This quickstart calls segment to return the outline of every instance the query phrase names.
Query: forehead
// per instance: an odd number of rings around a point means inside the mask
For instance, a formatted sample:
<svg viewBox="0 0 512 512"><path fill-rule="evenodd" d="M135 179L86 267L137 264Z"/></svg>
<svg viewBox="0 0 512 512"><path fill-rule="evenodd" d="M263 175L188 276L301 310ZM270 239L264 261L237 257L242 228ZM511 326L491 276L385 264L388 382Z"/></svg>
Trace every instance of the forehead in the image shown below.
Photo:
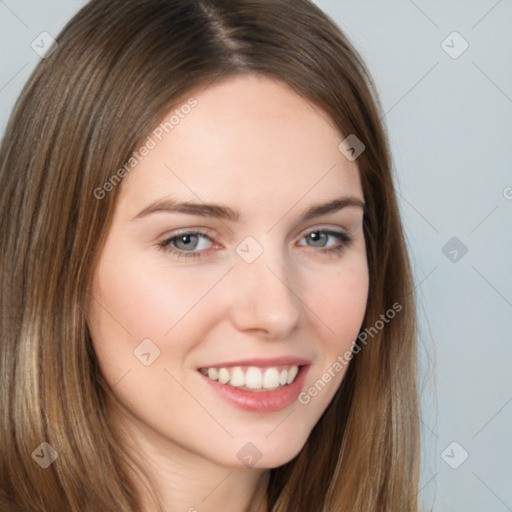
<svg viewBox="0 0 512 512"><path fill-rule="evenodd" d="M151 148L124 180L119 200L127 214L135 214L150 201L169 195L185 200L221 201L236 204L240 209L260 206L295 202L305 195L318 196L348 194L362 196L357 165L344 157L337 148L343 137L325 112L293 91L287 84L261 76L243 75L191 92L190 97L166 113L161 122L150 135ZM181 108L187 104L194 104L193 108Z"/></svg>

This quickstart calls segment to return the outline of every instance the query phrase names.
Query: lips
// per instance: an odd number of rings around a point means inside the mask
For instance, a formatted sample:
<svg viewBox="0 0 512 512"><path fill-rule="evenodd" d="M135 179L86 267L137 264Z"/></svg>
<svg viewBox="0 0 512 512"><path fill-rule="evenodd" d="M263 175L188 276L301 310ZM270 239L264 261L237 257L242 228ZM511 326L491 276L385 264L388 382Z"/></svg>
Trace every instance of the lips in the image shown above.
<svg viewBox="0 0 512 512"><path fill-rule="evenodd" d="M306 375L311 363L308 359L289 356L270 359L255 358L218 363L198 368L199 372L207 384L217 393L233 405L252 412L270 412L282 409L292 404L304 386Z"/></svg>

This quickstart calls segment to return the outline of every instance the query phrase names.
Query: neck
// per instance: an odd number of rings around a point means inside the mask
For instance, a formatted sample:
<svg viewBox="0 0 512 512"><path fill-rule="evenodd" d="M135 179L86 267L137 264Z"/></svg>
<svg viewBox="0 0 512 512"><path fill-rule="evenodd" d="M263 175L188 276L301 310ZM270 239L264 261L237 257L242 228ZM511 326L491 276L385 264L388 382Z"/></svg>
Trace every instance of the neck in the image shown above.
<svg viewBox="0 0 512 512"><path fill-rule="evenodd" d="M216 512L220 510L224 512L268 512L267 489L271 470L257 469L233 468L220 465L167 439L163 439L155 432L145 432L143 436L138 429L128 427L124 424L122 439L123 444L137 462L146 480L132 469L127 470L141 498L143 512ZM154 494L148 488L144 481L148 482Z"/></svg>
<svg viewBox="0 0 512 512"><path fill-rule="evenodd" d="M174 460L171 463L162 456L158 459L152 456L151 467L146 464L144 468L157 497L165 512L215 512L221 510L225 512L267 512L267 490L269 475L269 471L259 470L239 470L216 466L208 462L203 464L197 463L192 464ZM139 489L143 498L144 512L160 512L159 508L150 497L148 492L139 483Z"/></svg>

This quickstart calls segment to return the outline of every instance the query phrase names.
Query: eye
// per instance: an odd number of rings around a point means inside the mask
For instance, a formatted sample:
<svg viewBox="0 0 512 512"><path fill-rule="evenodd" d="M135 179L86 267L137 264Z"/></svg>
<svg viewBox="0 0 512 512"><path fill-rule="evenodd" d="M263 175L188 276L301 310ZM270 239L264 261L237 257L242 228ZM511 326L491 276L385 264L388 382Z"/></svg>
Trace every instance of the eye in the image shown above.
<svg viewBox="0 0 512 512"><path fill-rule="evenodd" d="M191 257L196 258L201 256L201 253L211 247L212 241L208 235L199 231L188 231L179 233L159 243L158 247L164 251L180 257Z"/></svg>
<svg viewBox="0 0 512 512"><path fill-rule="evenodd" d="M312 243L311 245L305 244L311 247L320 248L320 252L331 254L335 254L341 252L345 247L349 245L352 239L347 233L330 230L321 230L317 229L306 234L302 239ZM334 240L339 242L335 245L329 244L329 242Z"/></svg>

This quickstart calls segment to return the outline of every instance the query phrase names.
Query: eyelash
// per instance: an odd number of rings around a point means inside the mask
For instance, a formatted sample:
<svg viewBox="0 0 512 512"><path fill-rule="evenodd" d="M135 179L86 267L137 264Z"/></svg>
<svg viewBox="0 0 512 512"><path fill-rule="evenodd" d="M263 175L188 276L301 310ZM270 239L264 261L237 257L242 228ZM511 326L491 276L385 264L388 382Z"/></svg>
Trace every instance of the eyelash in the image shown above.
<svg viewBox="0 0 512 512"><path fill-rule="evenodd" d="M179 258L181 257L197 259L204 256L200 253L206 252L206 250L200 251L185 251L173 248L172 248L171 243L178 238L189 235L199 235L209 239L211 241L211 239L207 234L200 231L185 231L176 234L157 244L158 248L163 251ZM341 242L341 245L324 248L319 248L319 252L331 256L335 256L341 253L352 242L352 238L347 233L324 229L318 229L307 232L302 238L305 238L314 233L321 233L338 238Z"/></svg>

